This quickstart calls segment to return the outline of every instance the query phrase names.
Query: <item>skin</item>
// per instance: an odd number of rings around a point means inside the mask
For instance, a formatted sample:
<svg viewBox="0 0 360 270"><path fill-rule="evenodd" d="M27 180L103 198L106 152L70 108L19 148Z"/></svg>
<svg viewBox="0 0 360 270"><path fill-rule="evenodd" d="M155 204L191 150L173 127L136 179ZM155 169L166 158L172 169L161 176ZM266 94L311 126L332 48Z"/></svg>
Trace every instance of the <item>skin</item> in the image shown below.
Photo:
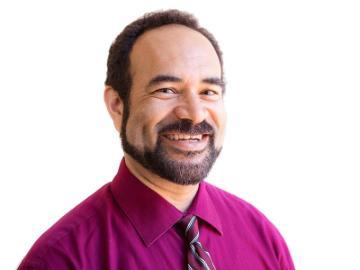
<svg viewBox="0 0 360 270"><path fill-rule="evenodd" d="M215 132L214 139L215 148L219 150L222 146L226 121L226 115L223 100L222 87L216 83L221 77L221 66L217 55L211 44L203 35L185 26L172 24L156 28L145 33L136 41L130 55L131 73L133 82L130 94L130 114L126 128L126 134L130 143L140 150L149 149L154 149L158 137L165 142L168 157L175 159L195 163L201 162L207 151L193 156L184 155L184 151L198 151L206 148L207 140L206 136L199 141L190 140L172 141L157 132L157 125L163 126L181 119L190 119L194 125L205 120L212 126ZM188 208L197 192L199 184L189 185L180 185L160 177L146 169L129 155L124 153L125 161L130 171L142 182L180 210L184 211ZM119 133L121 129L124 104L116 91L107 85L104 92L104 100L115 127ZM160 75L176 77L177 81L165 81L150 83L152 79Z"/></svg>

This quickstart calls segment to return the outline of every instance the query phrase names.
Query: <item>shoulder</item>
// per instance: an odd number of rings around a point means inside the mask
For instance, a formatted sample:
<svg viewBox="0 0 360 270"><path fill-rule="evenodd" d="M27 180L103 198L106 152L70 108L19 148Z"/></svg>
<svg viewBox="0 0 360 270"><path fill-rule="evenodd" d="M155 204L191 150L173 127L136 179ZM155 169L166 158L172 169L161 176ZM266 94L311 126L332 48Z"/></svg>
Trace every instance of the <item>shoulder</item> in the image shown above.
<svg viewBox="0 0 360 270"><path fill-rule="evenodd" d="M210 184L206 182L206 188L211 198L216 211L221 219L227 221L222 223L231 231L240 234L241 239L246 239L250 242L256 243L260 249L264 249L264 253L271 251L277 260L282 269L294 269L294 268L290 254L284 239L276 227L263 213L250 203L230 193Z"/></svg>
<svg viewBox="0 0 360 270"><path fill-rule="evenodd" d="M97 229L106 218L107 213L112 203L112 199L109 184L106 184L74 208L61 218L43 234L39 237L23 260L18 269L48 269L48 265L52 265L52 269L73 269L75 265L72 265L75 260L71 260L71 256L76 256L78 249L80 243L86 243L89 237L96 237Z"/></svg>
<svg viewBox="0 0 360 270"><path fill-rule="evenodd" d="M205 187L215 206L226 212L230 212L236 216L238 214L242 216L246 215L251 215L260 219L266 218L257 208L250 203L243 199L231 193L217 187L211 184L206 182Z"/></svg>
<svg viewBox="0 0 360 270"><path fill-rule="evenodd" d="M222 218L229 219L238 224L246 225L247 228L255 230L256 229L269 230L278 233L277 229L275 227L265 215L253 205L245 200L233 194L223 190L213 185L206 183L206 188L210 196L214 206L219 214Z"/></svg>

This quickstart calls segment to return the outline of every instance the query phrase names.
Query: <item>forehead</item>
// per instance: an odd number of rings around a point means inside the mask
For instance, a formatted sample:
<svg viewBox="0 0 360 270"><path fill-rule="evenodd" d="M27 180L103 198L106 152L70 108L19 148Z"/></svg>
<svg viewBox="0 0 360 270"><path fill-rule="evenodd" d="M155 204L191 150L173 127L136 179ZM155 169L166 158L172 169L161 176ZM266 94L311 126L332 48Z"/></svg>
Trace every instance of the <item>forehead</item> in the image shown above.
<svg viewBox="0 0 360 270"><path fill-rule="evenodd" d="M207 77L211 76L216 77L221 77L221 67L220 62L215 50L209 40L200 33L185 26L172 24L160 27L146 32L136 41L130 54L131 72L134 79L145 76L154 76L158 74L169 74L181 77L194 76Z"/></svg>

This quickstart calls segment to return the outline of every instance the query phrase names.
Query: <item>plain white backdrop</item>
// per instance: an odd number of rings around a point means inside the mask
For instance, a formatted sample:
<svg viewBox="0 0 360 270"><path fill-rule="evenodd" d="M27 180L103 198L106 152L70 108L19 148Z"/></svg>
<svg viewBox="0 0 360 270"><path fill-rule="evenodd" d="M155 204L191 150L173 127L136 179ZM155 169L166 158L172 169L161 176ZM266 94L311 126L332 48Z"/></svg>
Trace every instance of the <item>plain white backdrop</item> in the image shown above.
<svg viewBox="0 0 360 270"><path fill-rule="evenodd" d="M223 152L209 176L208 181L254 204L277 226L288 243L297 269L360 269L359 253L360 231L360 100L360 10L357 1L323 1L317 0L287 1L124 1L20 1L1 1L0 8L0 215L0 269L14 269L34 242L47 228L78 203L114 177L122 154L120 142L103 103L103 83L105 79L107 51L112 41L126 24L149 11L170 8L176 8L194 13L202 24L216 36L224 53L227 90L225 99L229 119Z"/></svg>

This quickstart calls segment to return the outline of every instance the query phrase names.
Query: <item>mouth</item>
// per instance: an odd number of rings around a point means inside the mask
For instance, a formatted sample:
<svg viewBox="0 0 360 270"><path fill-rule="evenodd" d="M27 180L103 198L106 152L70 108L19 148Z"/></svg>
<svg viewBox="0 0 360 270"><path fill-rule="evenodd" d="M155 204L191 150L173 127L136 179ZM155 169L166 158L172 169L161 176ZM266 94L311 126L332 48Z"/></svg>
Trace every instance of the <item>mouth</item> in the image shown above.
<svg viewBox="0 0 360 270"><path fill-rule="evenodd" d="M196 134L172 132L171 132L160 135L166 140L164 140L167 144L167 145L176 150L179 151L184 152L182 151L191 152L200 152L204 150L208 145L209 138L211 134L210 133Z"/></svg>
<svg viewBox="0 0 360 270"><path fill-rule="evenodd" d="M200 141L204 139L204 138L209 136L210 134L205 133L203 134L195 134L177 133L170 133L166 134L163 134L164 137L172 141L187 140Z"/></svg>

